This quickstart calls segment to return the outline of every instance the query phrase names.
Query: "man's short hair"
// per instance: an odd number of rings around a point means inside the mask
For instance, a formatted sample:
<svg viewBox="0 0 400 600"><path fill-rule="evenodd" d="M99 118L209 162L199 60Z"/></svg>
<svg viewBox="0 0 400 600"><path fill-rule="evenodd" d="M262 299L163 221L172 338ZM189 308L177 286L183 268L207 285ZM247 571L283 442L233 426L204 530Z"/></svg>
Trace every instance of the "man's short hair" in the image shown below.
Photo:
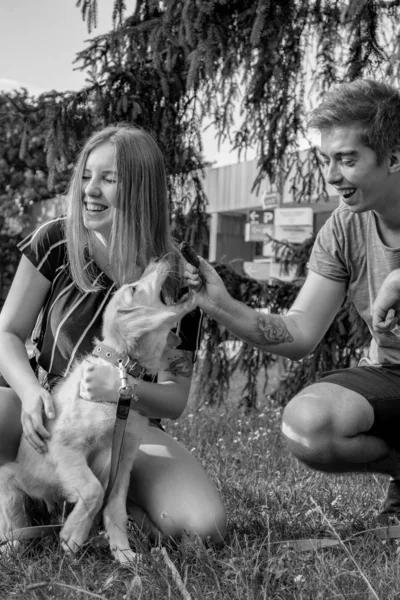
<svg viewBox="0 0 400 600"><path fill-rule="evenodd" d="M320 105L310 112L308 120L308 127L320 130L359 124L362 142L376 152L378 164L392 151L400 148L400 92L390 84L364 79L359 79L348 83L343 83L336 86L327 93Z"/></svg>

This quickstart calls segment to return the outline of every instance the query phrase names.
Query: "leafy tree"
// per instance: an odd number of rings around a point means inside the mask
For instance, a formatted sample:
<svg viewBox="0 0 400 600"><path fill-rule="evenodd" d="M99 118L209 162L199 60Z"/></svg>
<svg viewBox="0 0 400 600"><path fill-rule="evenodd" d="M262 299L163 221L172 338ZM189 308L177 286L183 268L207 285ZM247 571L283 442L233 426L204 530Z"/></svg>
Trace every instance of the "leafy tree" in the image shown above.
<svg viewBox="0 0 400 600"><path fill-rule="evenodd" d="M4 299L5 295L14 274L15 268L19 260L19 253L16 248L25 227L29 225L29 209L34 203L51 198L64 191L71 165L63 165L64 170L56 175L49 169L50 159L51 138L46 128L40 108L40 102L29 95L26 88L9 94L0 93L0 307Z"/></svg>
<svg viewBox="0 0 400 600"><path fill-rule="evenodd" d="M87 72L87 85L81 92L49 92L38 97L29 113L20 111L24 126L20 133L21 146L34 134L30 126L34 112L48 133L45 146L51 188L56 174L71 162L84 138L95 129L116 121L133 122L153 132L162 148L170 176L171 210L177 212L177 222L192 204L194 213L206 211L206 200L202 193L200 179L192 174L201 172L204 166L201 132L206 118L212 121L221 140L230 139L233 148L242 153L250 147L257 149L259 171L255 186L267 175L280 186L291 172L293 197L297 201L307 201L312 195L324 192L320 169L313 149L304 156L298 150L299 139L306 136L304 113L310 106L310 101L336 82L371 75L397 81L399 42L396 27L399 18L400 0L247 0L137 0L134 14L126 17L124 0L115 0L111 6L113 27L109 33L91 39L77 57L77 67ZM96 26L97 0L78 0L77 4L91 31ZM199 242L194 226L186 235ZM198 226L200 221L191 214L189 220Z"/></svg>
<svg viewBox="0 0 400 600"><path fill-rule="evenodd" d="M91 73L91 83L97 91L105 118L123 118L140 121L172 136L162 144L172 172L181 172L201 165L199 130L205 118L211 119L221 140L229 139L234 149L243 152L250 147L256 148L259 168L255 186L267 175L280 183L292 165L300 161L298 139L306 136L304 113L310 106L310 98L316 98L334 83L369 75L397 79L399 42L396 27L399 17L400 1L356 0L215 0L137 0L135 13L124 20L124 0L113 0L113 31L92 40L78 56L78 64ZM315 154L311 151L307 157L312 177L307 177L303 168L292 189L295 199L303 201L319 190L322 182ZM90 29L96 25L97 0L77 0ZM149 113L143 105L148 96L154 101Z"/></svg>

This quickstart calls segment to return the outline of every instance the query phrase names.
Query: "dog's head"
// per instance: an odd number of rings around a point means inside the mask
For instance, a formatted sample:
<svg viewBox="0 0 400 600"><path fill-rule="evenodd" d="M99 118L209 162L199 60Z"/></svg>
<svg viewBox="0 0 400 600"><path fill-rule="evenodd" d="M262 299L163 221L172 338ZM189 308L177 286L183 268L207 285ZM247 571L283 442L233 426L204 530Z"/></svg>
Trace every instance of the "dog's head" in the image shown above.
<svg viewBox="0 0 400 600"><path fill-rule="evenodd" d="M134 283L123 285L113 296L106 308L103 320L103 340L120 353L128 354L131 358L135 358L148 372L155 372L159 369L161 356L167 344L168 335L172 327L186 314L195 308L195 296L193 292L189 292L174 305L166 305L161 298L161 289L170 271L170 265L165 259L157 261L152 260L140 279Z"/></svg>

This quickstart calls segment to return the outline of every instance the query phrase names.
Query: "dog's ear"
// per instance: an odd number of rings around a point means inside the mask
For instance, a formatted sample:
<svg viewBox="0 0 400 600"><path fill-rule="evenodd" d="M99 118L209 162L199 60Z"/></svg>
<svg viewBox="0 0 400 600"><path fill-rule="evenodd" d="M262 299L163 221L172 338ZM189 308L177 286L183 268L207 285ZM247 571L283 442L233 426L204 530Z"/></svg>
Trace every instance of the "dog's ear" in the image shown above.
<svg viewBox="0 0 400 600"><path fill-rule="evenodd" d="M176 323L179 318L176 313L170 310L160 310L155 308L143 306L140 306L129 309L119 309L118 312L122 318L120 320L126 336L127 330L133 336L138 338L142 335L151 331L155 331L161 327L167 325L171 327Z"/></svg>

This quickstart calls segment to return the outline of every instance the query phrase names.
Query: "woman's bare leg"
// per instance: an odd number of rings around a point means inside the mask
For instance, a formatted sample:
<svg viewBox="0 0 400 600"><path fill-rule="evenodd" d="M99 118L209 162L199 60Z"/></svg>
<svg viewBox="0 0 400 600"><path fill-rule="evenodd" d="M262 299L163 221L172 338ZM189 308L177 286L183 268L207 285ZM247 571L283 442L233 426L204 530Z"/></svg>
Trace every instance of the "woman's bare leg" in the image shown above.
<svg viewBox="0 0 400 600"><path fill-rule="evenodd" d="M0 387L0 466L8 462L15 460L17 454L22 432L21 419L21 404L19 398L11 388Z"/></svg>
<svg viewBox="0 0 400 600"><path fill-rule="evenodd" d="M221 543L226 533L226 512L218 492L202 466L186 448L160 429L155 427L149 427L149 432L141 443L132 473L127 505L128 511L138 525L145 533L178 539L184 534L197 533L203 540L208 539L214 543Z"/></svg>

